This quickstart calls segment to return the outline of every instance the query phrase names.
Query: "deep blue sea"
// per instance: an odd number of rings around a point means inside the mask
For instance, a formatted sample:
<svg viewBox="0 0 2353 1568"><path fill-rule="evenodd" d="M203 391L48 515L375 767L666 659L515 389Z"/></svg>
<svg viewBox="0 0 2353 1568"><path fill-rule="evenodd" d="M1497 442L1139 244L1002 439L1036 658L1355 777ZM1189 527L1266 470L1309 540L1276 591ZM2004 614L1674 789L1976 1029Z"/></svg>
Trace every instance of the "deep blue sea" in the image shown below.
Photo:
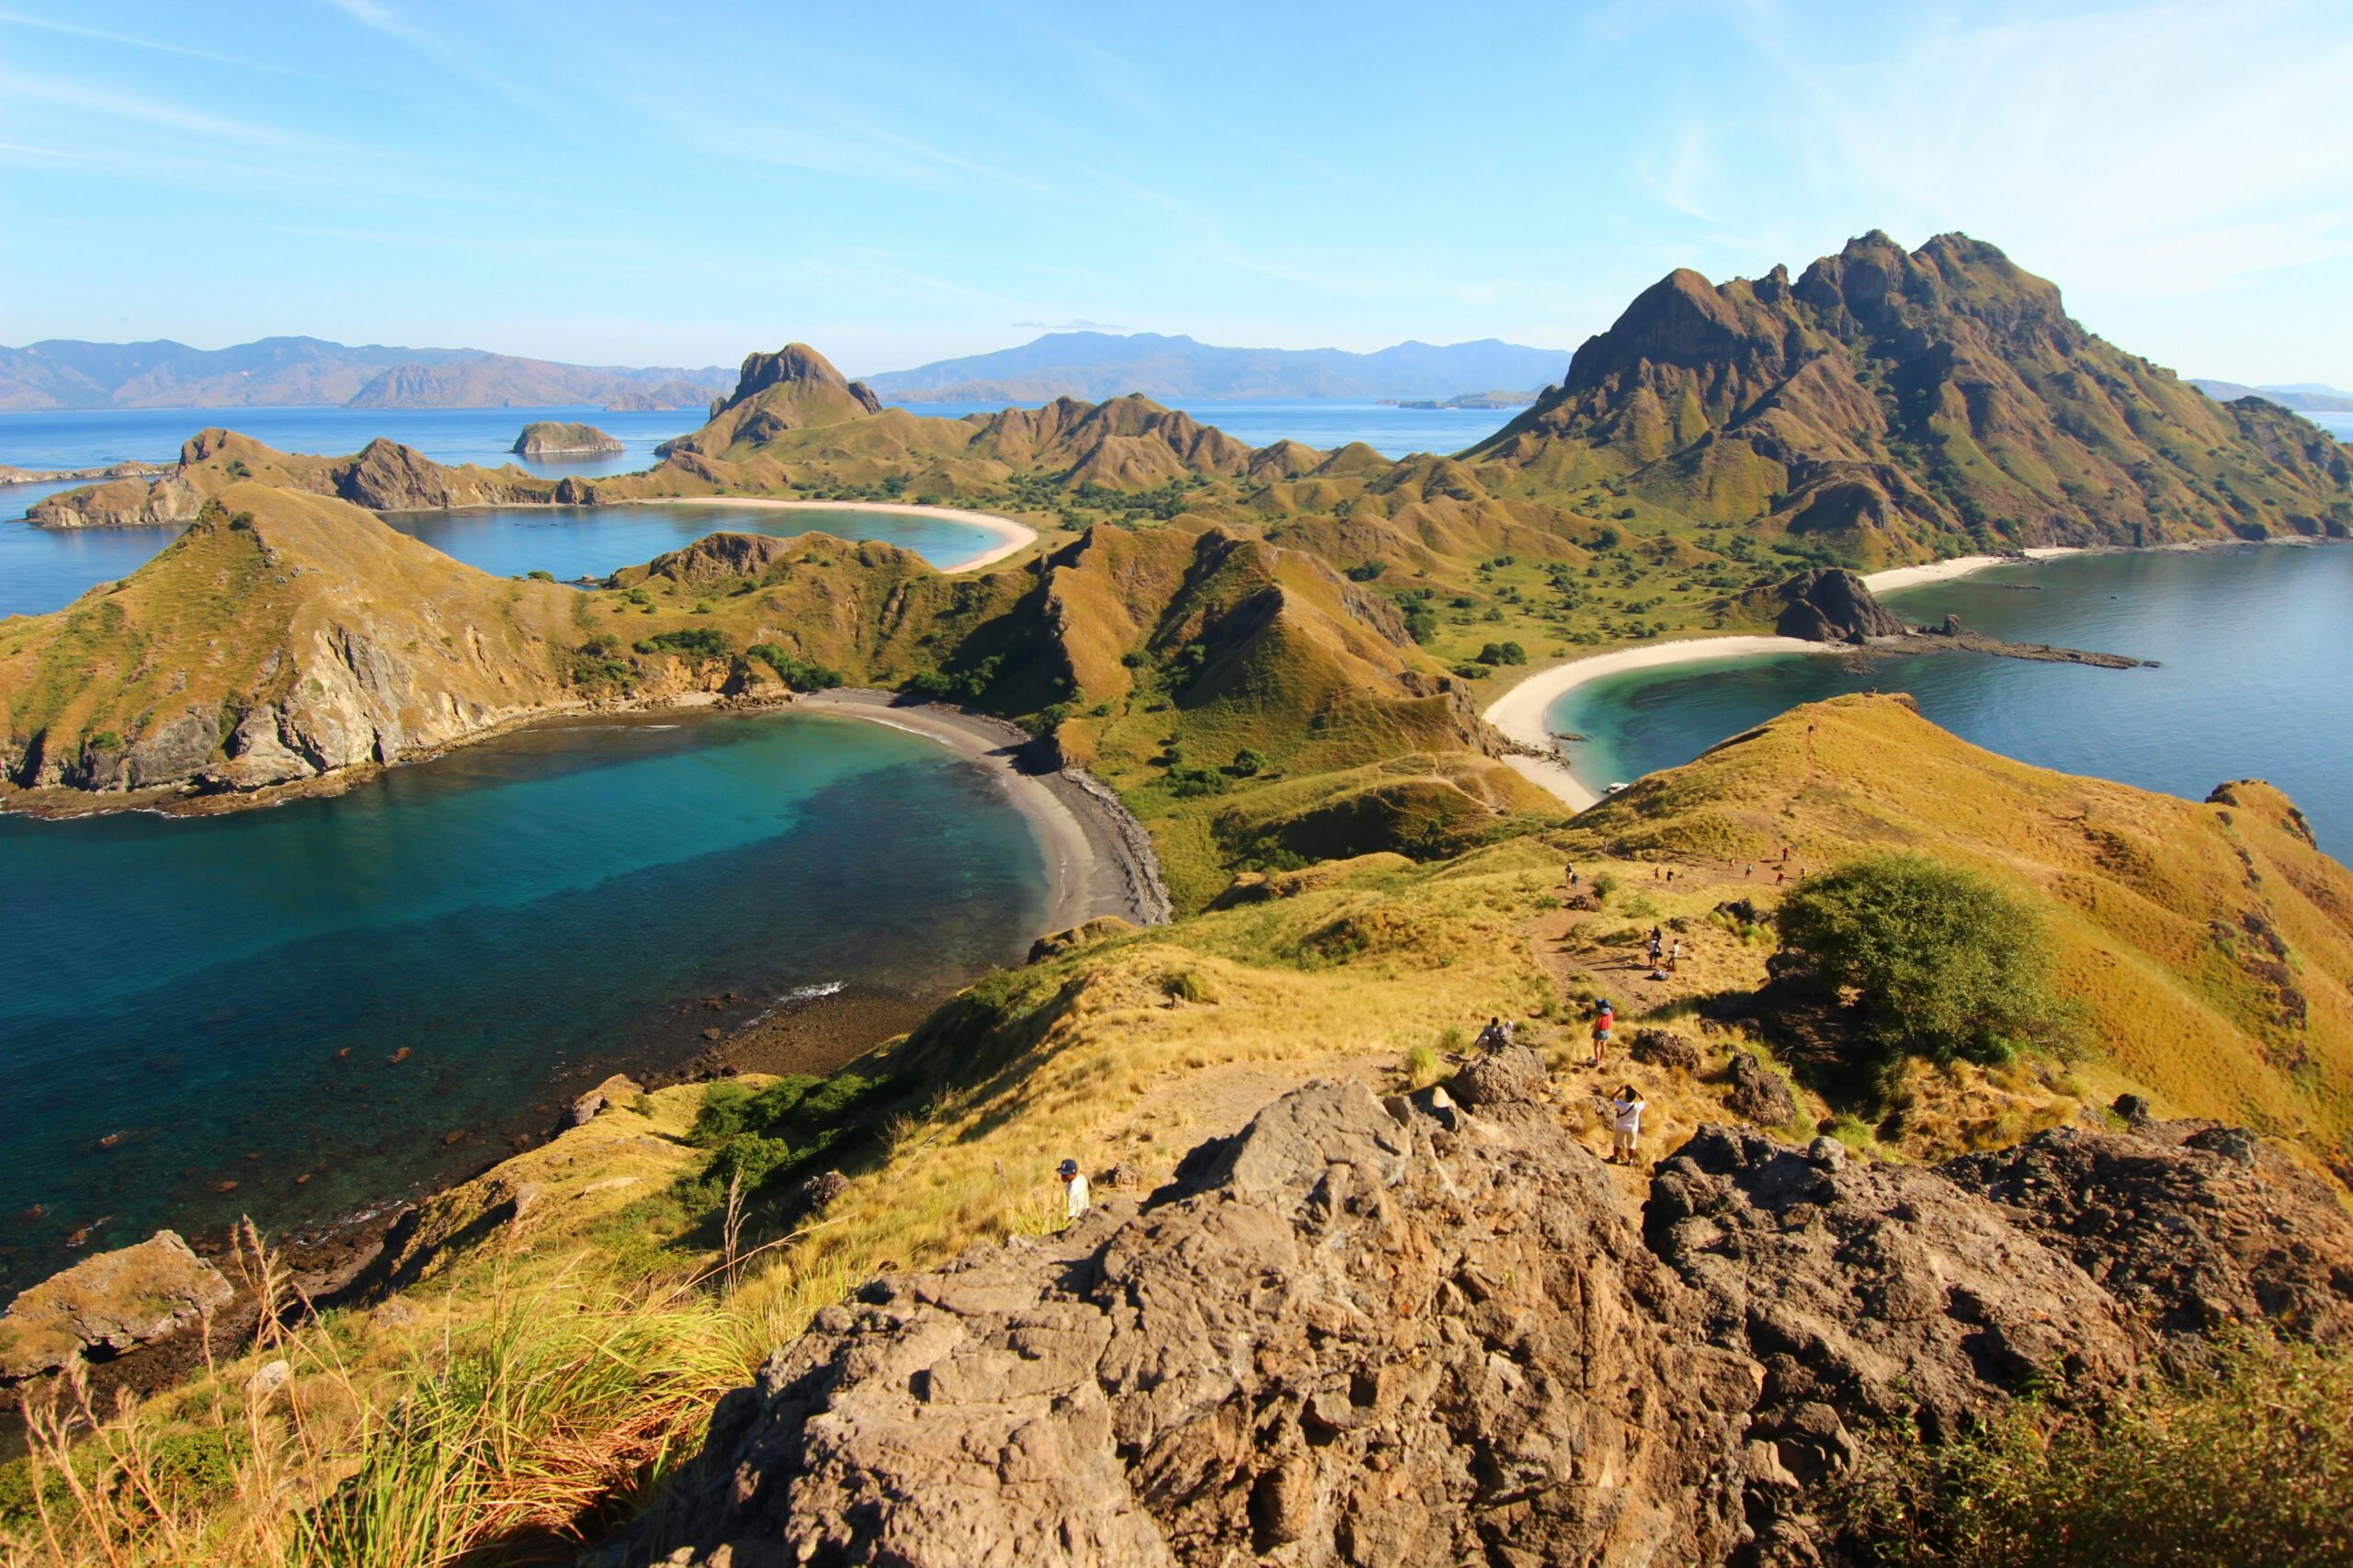
<svg viewBox="0 0 2353 1568"><path fill-rule="evenodd" d="M1911 692L1927 718L1973 743L2032 764L2200 799L2222 780L2260 777L2283 789L2306 812L2324 849L2353 862L2353 545L2313 548L2251 547L2203 553L2149 552L2087 555L1998 569L1888 595L1887 603L1917 624L1957 613L1968 626L2014 641L2044 642L2155 659L2161 666L2120 671L1949 653L1870 655L1795 654L1631 673L1568 692L1547 717L1552 730L1589 737L1569 747L1572 769L1593 789L1688 761L1708 747L1800 702L1873 688Z"/></svg>
<svg viewBox="0 0 2353 1568"><path fill-rule="evenodd" d="M622 1064L691 1058L712 1018L696 1001L733 990L758 1006L832 983L926 999L1021 956L1049 915L1045 853L999 783L938 744L877 724L828 716L701 714L552 723L394 770L342 796L220 817L109 816L59 822L0 821L0 1300L68 1260L64 1238L88 1226L91 1251L142 1238L159 1225L205 1230L248 1213L273 1231L324 1219L482 1167L519 1131L546 1131L558 1104Z"/></svg>

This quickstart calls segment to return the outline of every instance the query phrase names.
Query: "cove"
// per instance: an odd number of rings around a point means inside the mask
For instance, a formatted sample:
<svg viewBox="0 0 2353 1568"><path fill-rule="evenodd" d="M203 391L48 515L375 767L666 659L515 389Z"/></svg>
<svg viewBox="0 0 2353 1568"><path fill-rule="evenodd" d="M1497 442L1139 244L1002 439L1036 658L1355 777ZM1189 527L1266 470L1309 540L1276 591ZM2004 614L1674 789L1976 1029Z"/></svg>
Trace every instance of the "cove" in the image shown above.
<svg viewBox="0 0 2353 1568"><path fill-rule="evenodd" d="M1592 789L1688 761L1708 747L1800 703L1869 689L1911 693L1927 719L1977 744L2034 765L2111 779L2197 800L2225 779L2261 777L2283 789L2307 813L2322 847L2340 858L2353 857L2353 549L2330 546L2084 554L1891 592L1885 601L1912 623L1934 623L1953 612L1968 626L2006 639L2099 650L2160 661L2160 668L2115 671L1956 653L1790 654L1630 672L1570 690L1546 714L1552 731L1587 737L1567 747L1573 772Z"/></svg>
<svg viewBox="0 0 2353 1568"><path fill-rule="evenodd" d="M0 1297L84 1255L142 1238L158 1226L214 1231L244 1213L281 1233L464 1176L549 1129L560 1104L612 1071L678 1066L705 1045L706 997L737 992L752 1011L833 985L927 1002L994 964L1017 961L1048 915L1048 867L1037 835L994 778L934 742L856 719L772 713L639 716L547 724L397 770L340 796L219 817L106 816L55 823L0 818L0 1120L9 1158L0 1164Z"/></svg>

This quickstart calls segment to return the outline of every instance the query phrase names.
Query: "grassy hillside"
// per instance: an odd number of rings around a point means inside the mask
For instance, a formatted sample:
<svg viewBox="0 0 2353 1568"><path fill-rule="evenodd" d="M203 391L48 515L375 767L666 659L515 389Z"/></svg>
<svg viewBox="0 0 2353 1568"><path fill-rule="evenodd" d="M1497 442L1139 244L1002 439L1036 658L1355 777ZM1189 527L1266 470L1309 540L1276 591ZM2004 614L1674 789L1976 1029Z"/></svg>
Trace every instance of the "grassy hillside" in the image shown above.
<svg viewBox="0 0 2353 1568"><path fill-rule="evenodd" d="M1784 1138L1832 1131L1867 1158L1909 1160L2000 1142L2085 1117L2125 1088L2153 1094L2163 1111L2252 1117L2322 1154L2340 1148L2351 1038L2342 977L2353 968L2353 876L2312 851L2289 804L2260 785L2233 785L2230 801L2201 806L2008 764L1940 734L1893 699L1850 699L1797 710L1560 830L1525 831L1436 862L1380 854L1239 881L1216 907L1148 932L1088 931L1037 963L991 976L823 1091L846 1108L823 1124L777 1123L767 1173L749 1193L729 1268L722 1139L754 1112L743 1088L685 1086L631 1102L436 1201L397 1251L398 1291L285 1337L109 1423L105 1445L82 1449L86 1503L56 1475L0 1471L0 1530L41 1540L28 1494L45 1484L67 1562L406 1561L494 1549L557 1562L636 1505L703 1427L712 1401L817 1311L879 1269L924 1266L974 1242L1049 1229L1060 1157L1136 1191L1163 1181L1194 1143L1234 1129L1279 1091L1316 1076L1355 1076L1391 1091L1438 1078L1490 1014L1514 1018L1554 1074L1553 1115L1588 1149L1606 1145L1589 1094L1631 1079L1652 1103L1644 1145L1654 1154L1732 1110L1734 1052L1770 1052L1761 1030L1722 1004L1765 987L1770 935L1718 905L1745 899L1768 915L1777 890L1747 866L1787 845L1812 869L1876 847L1904 846L1995 876L2047 922L2094 1041L2088 1058L1922 1071L1905 1129L1872 1124L1882 1109L1796 1087ZM1619 1001L1622 1047L1605 1073L1585 1071L1585 1002L1599 991ZM1635 949L1654 921L1677 933L1687 956L1666 983L1642 980ZM1690 1048L1687 1065L1629 1062L1622 1042L1657 1028ZM847 1179L812 1210L801 1182L831 1166ZM1599 906L1562 907L1564 856ZM1608 1173L1630 1211L1648 1190L1639 1171ZM2303 995L2302 1027L2283 1021L2280 973ZM252 1376L282 1358L287 1390Z"/></svg>
<svg viewBox="0 0 2353 1568"><path fill-rule="evenodd" d="M1922 720L1904 698L1856 696L1802 709L1719 745L1689 766L1650 777L1577 820L1573 846L1728 866L1768 863L1788 847L1793 865L1817 869L1875 848L1915 849L1986 872L2044 915L2057 958L2058 984L2085 1006L2097 1056L2179 1113L2227 1119L2299 1141L2353 1173L2353 874L2317 850L2296 808L2268 784L2227 783L2205 804L2028 767L1967 744Z"/></svg>

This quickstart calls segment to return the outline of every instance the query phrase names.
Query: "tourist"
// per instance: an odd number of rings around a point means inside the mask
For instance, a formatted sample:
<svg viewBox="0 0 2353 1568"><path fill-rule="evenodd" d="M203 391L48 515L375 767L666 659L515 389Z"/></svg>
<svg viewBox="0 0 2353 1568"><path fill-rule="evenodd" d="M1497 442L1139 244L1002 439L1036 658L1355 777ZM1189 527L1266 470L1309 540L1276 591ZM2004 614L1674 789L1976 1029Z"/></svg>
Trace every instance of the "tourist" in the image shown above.
<svg viewBox="0 0 2353 1568"><path fill-rule="evenodd" d="M1640 1121L1647 1104L1631 1084L1622 1085L1616 1096L1605 1102L1612 1129L1612 1146L1608 1163L1632 1165L1639 1163L1638 1147Z"/></svg>
<svg viewBox="0 0 2353 1568"><path fill-rule="evenodd" d="M1061 1162L1057 1174L1066 1187L1065 1224L1074 1221L1086 1213L1089 1206L1088 1184L1074 1160L1066 1158Z"/></svg>
<svg viewBox="0 0 2353 1568"><path fill-rule="evenodd" d="M1473 1046L1477 1049L1488 1051L1501 1051L1511 1042L1512 1026L1505 1023L1497 1017L1492 1017L1477 1037Z"/></svg>
<svg viewBox="0 0 2353 1568"><path fill-rule="evenodd" d="M1683 945L1679 937L1673 942L1667 960L1665 967L1670 973L1674 972L1677 968Z"/></svg>
<svg viewBox="0 0 2353 1568"><path fill-rule="evenodd" d="M1591 1029L1592 1042L1591 1066L1597 1070L1603 1065L1614 1026L1614 1010L1611 1003L1605 998L1597 1003L1596 1017Z"/></svg>

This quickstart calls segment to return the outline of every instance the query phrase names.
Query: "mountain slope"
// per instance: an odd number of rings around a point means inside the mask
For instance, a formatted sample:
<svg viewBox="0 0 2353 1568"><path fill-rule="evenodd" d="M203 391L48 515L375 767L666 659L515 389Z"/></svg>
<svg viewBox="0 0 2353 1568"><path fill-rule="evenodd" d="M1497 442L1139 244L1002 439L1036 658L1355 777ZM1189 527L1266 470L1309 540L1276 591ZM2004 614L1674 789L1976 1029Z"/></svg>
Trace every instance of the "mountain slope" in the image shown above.
<svg viewBox="0 0 2353 1568"><path fill-rule="evenodd" d="M1052 333L1019 347L942 361L866 378L880 395L899 401L1034 402L1063 396L1097 401L1133 393L1163 401L1271 398L1335 399L1440 398L1505 387L1541 385L1559 371L1560 354L1489 339L1442 346L1408 342L1368 354L1335 349L1290 350L1221 347L1181 335Z"/></svg>
<svg viewBox="0 0 2353 1568"><path fill-rule="evenodd" d="M662 407L698 407L726 383L724 370L571 366L472 350L345 345L310 337L271 337L217 350L199 350L168 340L124 345L53 339L0 351L0 410L274 406L449 407L551 405L655 397Z"/></svg>
<svg viewBox="0 0 2353 1568"><path fill-rule="evenodd" d="M2304 1142L2353 1174L2353 874L2319 851L2291 802L2259 781L2222 784L2206 804L2029 767L1967 744L1920 718L1907 698L1850 697L1802 708L1721 744L1688 766L1649 777L1577 819L1572 842L1626 854L1762 864L1787 845L1797 865L1819 869L1871 850L1903 848L1934 854L1989 872L2043 913L2053 937L2061 987L2083 1002L2101 1057L2183 1112L2234 1120Z"/></svg>
<svg viewBox="0 0 2353 1568"><path fill-rule="evenodd" d="M2353 533L2353 460L2335 440L2274 403L2217 404L2170 373L2092 336L2065 314L2056 287L2018 268L1994 247L1958 234L1939 235L1911 254L1874 232L1790 279L1786 269L1712 287L1696 273L1677 270L1640 296L1612 327L1579 348L1563 384L1466 457L1492 486L1592 492L1604 484L1685 517L1812 543L1859 562L2040 544L2141 544L2188 539Z"/></svg>

